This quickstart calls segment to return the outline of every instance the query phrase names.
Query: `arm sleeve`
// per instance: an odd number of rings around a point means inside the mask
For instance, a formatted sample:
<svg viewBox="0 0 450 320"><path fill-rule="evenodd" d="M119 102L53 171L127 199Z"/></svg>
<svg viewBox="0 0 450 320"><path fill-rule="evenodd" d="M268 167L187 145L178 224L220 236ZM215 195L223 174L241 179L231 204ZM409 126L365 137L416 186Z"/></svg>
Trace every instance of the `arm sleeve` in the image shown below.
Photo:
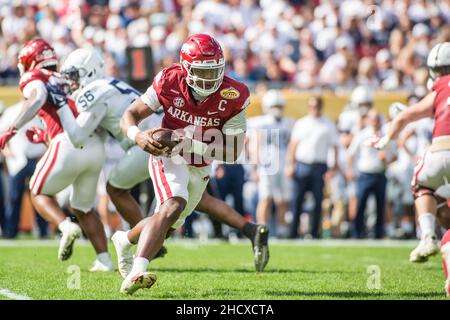
<svg viewBox="0 0 450 320"><path fill-rule="evenodd" d="M246 131L246 111L245 109L227 121L224 125L222 129L222 132L227 135L235 135L243 133Z"/></svg>
<svg viewBox="0 0 450 320"><path fill-rule="evenodd" d="M89 137L98 126L101 121L106 113L107 107L103 103L99 103L92 107L88 110L80 113L76 119L73 114L68 105L63 107L58 110L58 114L65 132L66 132L73 145L77 148L83 145L88 137Z"/></svg>
<svg viewBox="0 0 450 320"><path fill-rule="evenodd" d="M142 96L140 97L144 104L146 104L151 110L156 111L161 105L161 104L158 98L158 94L155 88L160 88L161 86L161 82L162 72L164 71L160 71L155 77L153 82L152 84Z"/></svg>
<svg viewBox="0 0 450 320"><path fill-rule="evenodd" d="M152 85L150 86L144 94L140 97L144 104L146 104L151 110L156 111L161 105L161 103L160 103L156 92Z"/></svg>
<svg viewBox="0 0 450 320"><path fill-rule="evenodd" d="M231 118L226 121L222 129L222 132L227 135L237 135L243 133L245 133L247 128L246 121L247 123L246 116L246 110L250 103L250 97L247 97L247 98L242 105L240 109L241 111L237 114Z"/></svg>
<svg viewBox="0 0 450 320"><path fill-rule="evenodd" d="M47 90L44 83L40 80L33 80L27 84L23 89L23 94L25 99L29 99L32 98L32 101L30 101L28 106L19 116L16 120L15 123L16 128L20 129L22 127L32 119L34 118L40 109L45 103L47 99Z"/></svg>

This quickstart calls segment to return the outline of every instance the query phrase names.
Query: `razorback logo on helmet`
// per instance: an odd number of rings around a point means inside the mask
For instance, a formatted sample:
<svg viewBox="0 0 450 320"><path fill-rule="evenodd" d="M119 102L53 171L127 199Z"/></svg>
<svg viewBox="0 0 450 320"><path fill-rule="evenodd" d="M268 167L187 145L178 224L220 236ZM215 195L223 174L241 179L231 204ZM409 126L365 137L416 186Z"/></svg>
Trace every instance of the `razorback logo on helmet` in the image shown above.
<svg viewBox="0 0 450 320"><path fill-rule="evenodd" d="M192 49L194 49L194 45L191 43L184 43L181 49L181 53L184 53L190 55L192 54Z"/></svg>
<svg viewBox="0 0 450 320"><path fill-rule="evenodd" d="M56 58L54 51L50 49L45 49L47 50L41 51L43 52L37 55L36 56L36 60L42 60L47 59Z"/></svg>
<svg viewBox="0 0 450 320"><path fill-rule="evenodd" d="M220 92L220 94L223 98L228 99L236 99L240 97L240 95L239 91L232 87L230 88L222 89Z"/></svg>

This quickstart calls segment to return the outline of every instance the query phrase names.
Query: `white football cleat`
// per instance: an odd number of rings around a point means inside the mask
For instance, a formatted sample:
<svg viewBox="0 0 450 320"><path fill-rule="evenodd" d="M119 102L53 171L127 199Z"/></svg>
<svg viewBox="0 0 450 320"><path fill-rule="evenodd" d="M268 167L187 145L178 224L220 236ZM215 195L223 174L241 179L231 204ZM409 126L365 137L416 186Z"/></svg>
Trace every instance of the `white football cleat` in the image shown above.
<svg viewBox="0 0 450 320"><path fill-rule="evenodd" d="M447 275L450 275L450 244L449 242L445 244L441 247L441 249L442 257L445 262L444 266L448 269L445 271ZM450 276L447 276L447 278L445 282L445 290L448 298L449 297L450 299Z"/></svg>
<svg viewBox="0 0 450 320"><path fill-rule="evenodd" d="M92 272L110 272L115 270L114 264L113 263L110 259L102 262L98 259L96 259L93 265L89 271Z"/></svg>
<svg viewBox="0 0 450 320"><path fill-rule="evenodd" d="M126 277L121 286L120 291L122 293L131 295L139 289L147 288L151 288L157 280L156 274L149 272L140 272L135 275L130 275Z"/></svg>
<svg viewBox="0 0 450 320"><path fill-rule="evenodd" d="M122 277L125 279L132 270L133 262L133 258L130 246L123 243L125 242L120 240L126 237L126 232L122 231L118 231L114 233L111 239L114 245L117 254L118 264L118 269Z"/></svg>
<svg viewBox="0 0 450 320"><path fill-rule="evenodd" d="M67 221L61 231L62 233L58 253L58 259L62 261L69 259L73 252L73 247L75 240L81 236L81 228L77 224L70 221Z"/></svg>
<svg viewBox="0 0 450 320"><path fill-rule="evenodd" d="M410 262L417 263L422 263L427 261L429 257L437 254L440 248L439 243L435 234L430 234L420 241L418 246L411 252L410 257Z"/></svg>

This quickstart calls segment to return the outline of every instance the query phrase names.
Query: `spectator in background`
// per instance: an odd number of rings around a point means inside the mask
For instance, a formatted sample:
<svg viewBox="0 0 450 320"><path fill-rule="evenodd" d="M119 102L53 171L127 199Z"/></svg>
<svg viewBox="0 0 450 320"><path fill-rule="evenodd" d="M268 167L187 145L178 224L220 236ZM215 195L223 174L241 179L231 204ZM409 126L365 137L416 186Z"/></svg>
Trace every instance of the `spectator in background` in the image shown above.
<svg viewBox="0 0 450 320"><path fill-rule="evenodd" d="M374 89L379 87L378 78L377 80L376 73L375 62L373 58L365 57L359 61L358 70L358 72L356 80L358 84L370 87L370 88Z"/></svg>
<svg viewBox="0 0 450 320"><path fill-rule="evenodd" d="M286 176L294 179L293 202L293 212L294 218L291 227L290 234L290 238L296 238L298 235L299 219L302 212L306 192L312 191L314 199L314 207L313 212L311 234L313 238L319 238L324 184L324 175L327 170L327 161L328 153L333 147L335 158L333 163L337 165L338 150L337 152L338 138L338 134L335 126L333 122L322 114L323 108L323 102L321 96L313 96L308 99L309 112L307 116L297 120L293 129L287 152Z"/></svg>
<svg viewBox="0 0 450 320"><path fill-rule="evenodd" d="M350 182L354 179L353 162L356 161L356 165L359 175L357 182L357 189L356 193L357 199L357 211L354 225L353 236L356 238L363 238L366 236L364 220L367 201L370 195L374 194L376 199L377 217L375 227L375 238L379 239L384 236L384 220L386 193L386 186L387 180L385 174L387 166L395 159L392 150L386 150L381 152L373 148L367 141L375 135L381 134L382 124L381 114L373 109L368 112L366 120L367 126L354 137L349 149L348 169L347 178Z"/></svg>
<svg viewBox="0 0 450 320"><path fill-rule="evenodd" d="M335 40L336 53L330 56L325 62L320 72L320 80L323 86L333 88L350 86L352 82L351 78L353 65L354 44L350 38L342 36Z"/></svg>
<svg viewBox="0 0 450 320"><path fill-rule="evenodd" d="M400 84L399 79L396 72L392 67L392 56L388 49L383 49L378 51L375 58L376 66L377 77L382 89L389 91L390 90L394 90L398 88Z"/></svg>
<svg viewBox="0 0 450 320"><path fill-rule="evenodd" d="M44 153L47 148L42 144L34 144L28 141L25 132L35 126L40 128L41 124L37 118L33 118L29 123L19 130L17 134L12 138L4 152L9 175L9 187L10 197L5 216L5 224L4 237L9 238L15 238L19 230L20 216L22 205L22 199L29 179L32 175L36 167L37 162ZM0 120L0 131L5 130L11 126L11 123L21 111L22 104L18 103L6 109ZM35 214L39 231L39 235L42 239L47 236L47 223L40 215Z"/></svg>
<svg viewBox="0 0 450 320"><path fill-rule="evenodd" d="M389 81L382 80L383 89L390 90L402 89L411 79L414 69L423 65L429 47L439 41L447 41L450 34L448 4L446 0L427 1L378 1L376 13L367 19L367 2L362 0L334 1L293 1L218 0L196 1L146 0L142 1L106 0L37 1L12 0L8 3L0 4L0 23L3 31L0 37L0 75L8 83L15 83L10 78L17 78L15 55L25 40L38 36L52 42L60 54L64 55L74 47L97 46L102 48L116 60L121 74L125 75L128 64L125 49L137 43L154 47L157 70L178 60L176 53L188 33L209 33L215 36L224 47L228 71L246 75L245 81L251 86L257 86L259 81L275 81L278 88L289 86L307 89L323 86L335 89L348 89L358 82L356 70L359 66L353 61L365 57L375 57L380 50L387 47L392 56ZM134 25L143 22L146 26L144 32L130 32ZM241 63L237 59L247 62L247 70L243 70Z"/></svg>

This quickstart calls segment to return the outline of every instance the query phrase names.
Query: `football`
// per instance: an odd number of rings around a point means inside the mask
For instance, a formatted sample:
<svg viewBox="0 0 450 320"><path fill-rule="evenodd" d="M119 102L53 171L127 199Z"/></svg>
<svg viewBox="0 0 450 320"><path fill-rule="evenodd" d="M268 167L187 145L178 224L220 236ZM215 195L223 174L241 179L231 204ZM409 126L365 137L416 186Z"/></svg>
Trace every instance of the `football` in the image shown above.
<svg viewBox="0 0 450 320"><path fill-rule="evenodd" d="M167 147L171 149L181 141L181 140L177 133L174 131L170 129L164 128L156 128L152 133L152 138L156 141L160 143L163 147Z"/></svg>

